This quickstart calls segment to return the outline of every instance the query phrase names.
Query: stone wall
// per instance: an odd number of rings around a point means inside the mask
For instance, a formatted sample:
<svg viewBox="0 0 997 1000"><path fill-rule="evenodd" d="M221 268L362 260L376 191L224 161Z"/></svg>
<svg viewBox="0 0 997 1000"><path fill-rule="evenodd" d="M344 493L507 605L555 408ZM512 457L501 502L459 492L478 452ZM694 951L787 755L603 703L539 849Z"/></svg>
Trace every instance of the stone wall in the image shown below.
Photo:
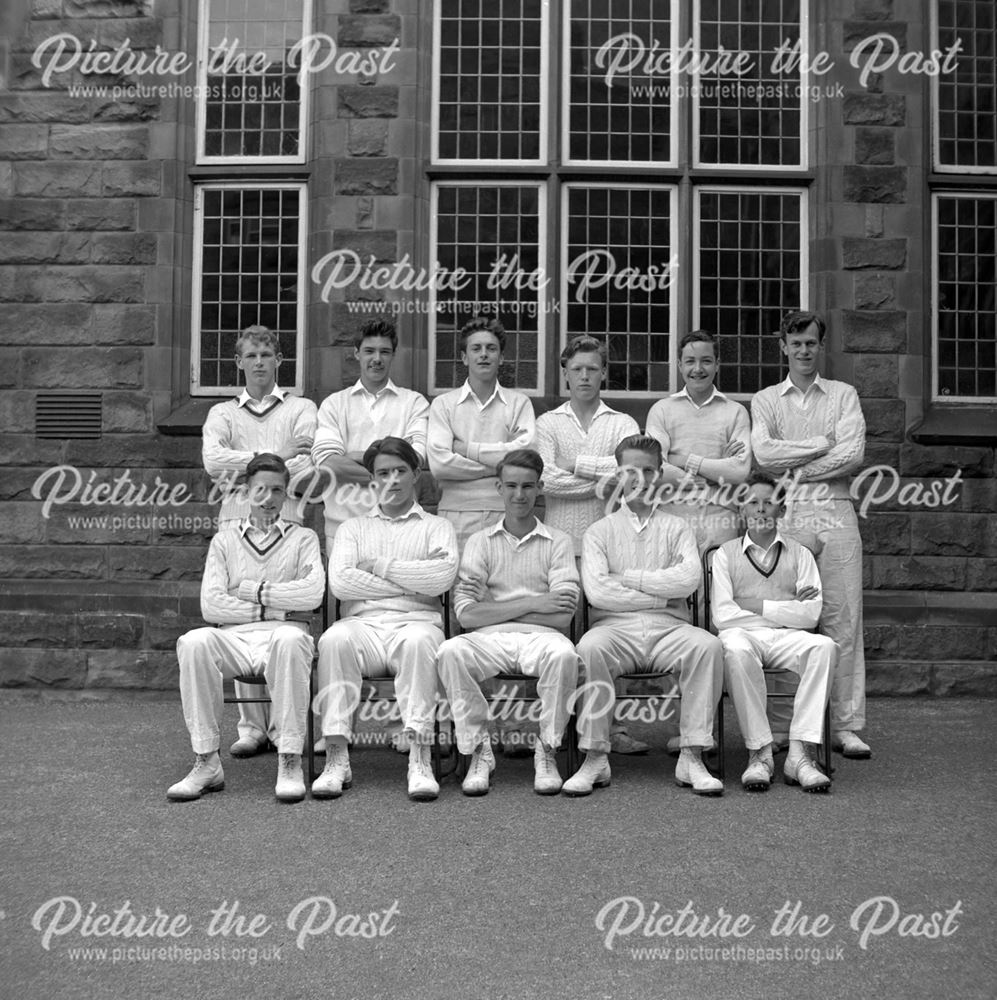
<svg viewBox="0 0 997 1000"><path fill-rule="evenodd" d="M133 79L60 73L46 87L30 56L38 42L61 31L109 48L129 37L134 48L182 50L194 36L196 4L182 0L35 0L31 16L9 25L5 91L0 89L0 480L0 686L176 688L175 638L198 622L198 584L212 519L197 435L171 436L159 428L188 402L193 102L157 97L124 100L69 95L69 84L129 84ZM841 53L875 30L891 31L910 48L929 48L921 0L856 0L818 26L817 46L834 53L846 94L814 108L816 163L811 196L814 305L829 316L828 372L858 386L869 427L868 465L889 465L899 477L891 499L871 506L862 520L871 692L997 694L997 486L992 448L919 445L910 436L923 417L928 351L926 81L890 73L863 89ZM382 78L322 73L313 83L309 264L343 247L385 264L408 257L416 267L427 266L427 203L429 5L412 0L331 0L317 5L315 30L328 33L345 49L378 47L402 39L394 70ZM308 302L307 393L316 400L357 378L347 345L364 316L349 310L346 299L383 296L355 288ZM76 390L99 391L103 410L100 439L59 441L35 437L36 398ZM125 480L133 489L184 486L189 498L182 508L90 506L78 502L91 474L95 485ZM402 314L398 381L426 387L426 323L423 314ZM46 468L73 465L84 476L73 502L44 509L31 490ZM916 489L954 476L962 480L944 507L907 504Z"/></svg>

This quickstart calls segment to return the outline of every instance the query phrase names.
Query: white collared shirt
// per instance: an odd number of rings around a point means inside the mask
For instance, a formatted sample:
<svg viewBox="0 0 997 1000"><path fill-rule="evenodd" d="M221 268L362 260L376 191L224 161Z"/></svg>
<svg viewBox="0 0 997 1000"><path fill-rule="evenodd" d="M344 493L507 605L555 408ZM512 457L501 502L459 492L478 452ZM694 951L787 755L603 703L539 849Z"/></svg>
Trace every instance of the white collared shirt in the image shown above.
<svg viewBox="0 0 997 1000"><path fill-rule="evenodd" d="M696 402L689 393L686 386L671 395L673 399L684 398L699 411L709 405L716 400L725 401L729 398L713 384L710 396L701 404Z"/></svg>
<svg viewBox="0 0 997 1000"><path fill-rule="evenodd" d="M808 409L815 401L818 393L827 396L827 389L822 378L818 372L811 384L805 391L796 386L789 375L779 386L779 395L784 396L795 396L802 409Z"/></svg>
<svg viewBox="0 0 997 1000"><path fill-rule="evenodd" d="M276 403L283 402L287 392L275 384L270 393L265 394L261 400L257 400L249 394L248 390L245 388L237 399L237 407L247 407L254 412L261 412L267 409Z"/></svg>
<svg viewBox="0 0 997 1000"><path fill-rule="evenodd" d="M651 509L647 517L643 520L630 508L626 500L620 500L620 509L625 511L635 531L639 534L645 530L652 520L657 512L660 505L657 501L651 505Z"/></svg>
<svg viewBox="0 0 997 1000"><path fill-rule="evenodd" d="M487 400L483 403L471 387L469 380L465 380L463 386L458 390L459 394L457 401L458 405L470 398L474 401L480 411L487 408L497 397L503 405L507 405L507 399L500 384L496 383L494 390Z"/></svg>
<svg viewBox="0 0 997 1000"><path fill-rule="evenodd" d="M776 561L778 551L776 546L780 545L785 548L785 540L777 528L773 541L768 547L764 548L752 539L748 531L743 535L741 545L742 551L747 555L751 549L756 553L755 558L756 563L764 570L768 571Z"/></svg>
<svg viewBox="0 0 997 1000"><path fill-rule="evenodd" d="M484 529L490 537L501 534L517 549L521 547L534 537L540 537L550 540L554 539L550 531L542 521L535 519L535 525L528 533L521 537L514 535L505 528L504 516L490 528Z"/></svg>
<svg viewBox="0 0 997 1000"><path fill-rule="evenodd" d="M238 530L243 537L249 536L250 541L265 542L276 530L283 538L290 525L280 516L265 527L254 525L250 516L246 516L238 525Z"/></svg>
<svg viewBox="0 0 997 1000"><path fill-rule="evenodd" d="M374 506L366 516L370 518L377 518L389 522L399 522L404 521L412 517L418 517L423 520L428 515L417 501L413 501L409 508L403 513L396 516L392 516L384 512L379 505Z"/></svg>

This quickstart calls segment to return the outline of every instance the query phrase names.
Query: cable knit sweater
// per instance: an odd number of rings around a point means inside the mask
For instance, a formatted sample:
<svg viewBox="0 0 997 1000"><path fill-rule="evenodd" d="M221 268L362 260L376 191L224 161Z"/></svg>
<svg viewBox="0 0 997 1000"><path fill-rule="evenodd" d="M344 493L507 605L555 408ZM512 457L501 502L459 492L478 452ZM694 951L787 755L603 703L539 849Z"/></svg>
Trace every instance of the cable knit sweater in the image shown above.
<svg viewBox="0 0 997 1000"><path fill-rule="evenodd" d="M752 421L751 443L756 463L768 473L779 476L788 470L798 474L800 484L822 482L833 499L849 499L849 475L864 461L865 423L856 389L847 383L824 379L818 376L805 395L789 379L756 393L751 403ZM796 499L805 498L805 489L797 488Z"/></svg>
<svg viewBox="0 0 997 1000"><path fill-rule="evenodd" d="M701 581L701 563L695 537L687 523L657 506L647 521L641 523L624 502L619 510L593 524L585 534L583 541L582 584L591 608L591 619L593 623L606 616L632 612L659 613L663 623L674 624L675 617L688 622L689 614L686 598L696 590Z"/></svg>
<svg viewBox="0 0 997 1000"><path fill-rule="evenodd" d="M633 418L600 403L587 432L582 427L568 402L541 415L536 422L536 447L544 462L543 482L546 507L544 522L566 533L572 538L576 557L582 553L582 536L588 528L606 513L606 506L612 486L604 499L597 496L597 486L602 477L616 474L617 466L614 453L620 440L639 433L639 426ZM573 466L573 472L567 472L558 465L562 461Z"/></svg>
<svg viewBox="0 0 997 1000"><path fill-rule="evenodd" d="M296 436L314 438L317 424L317 409L311 400L289 394L276 387L269 398L269 405L260 410L254 410L245 391L240 397L217 404L211 408L203 426L202 460L207 473L214 479L227 473L241 475L255 454L278 451ZM223 500L219 516L220 521L238 521L248 516L251 507L247 499L241 499L239 491L227 495ZM301 522L297 501L289 496L282 510L283 519ZM286 463L292 476L311 465L308 455L297 456Z"/></svg>
<svg viewBox="0 0 997 1000"><path fill-rule="evenodd" d="M377 507L367 515L346 520L336 533L330 558L329 571L330 591L342 601L340 617L404 618L441 624L441 596L453 585L458 569L458 553L455 529L446 519L426 513L417 503L404 516L390 519ZM374 559L373 572L358 569L358 563Z"/></svg>
<svg viewBox="0 0 997 1000"><path fill-rule="evenodd" d="M287 612L309 612L321 605L326 582L317 535L310 529L278 519L268 531L253 528L248 521L223 529L214 536L210 544L201 586L201 614L208 623L226 625L284 621Z"/></svg>

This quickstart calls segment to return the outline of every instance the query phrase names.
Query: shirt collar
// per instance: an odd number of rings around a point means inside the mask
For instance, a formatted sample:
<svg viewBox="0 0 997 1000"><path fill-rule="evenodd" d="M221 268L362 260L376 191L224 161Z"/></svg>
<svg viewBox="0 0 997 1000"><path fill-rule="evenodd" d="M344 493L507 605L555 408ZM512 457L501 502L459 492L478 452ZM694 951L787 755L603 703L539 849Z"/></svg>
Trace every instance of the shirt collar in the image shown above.
<svg viewBox="0 0 997 1000"><path fill-rule="evenodd" d="M580 428L581 424L577 415L572 408L569 400L559 406L552 411L553 413L564 415L575 422ZM592 424L600 417L607 414L613 414L617 412L610 407L600 398L599 404L592 418Z"/></svg>
<svg viewBox="0 0 997 1000"><path fill-rule="evenodd" d="M804 396L809 393L812 389L816 389L826 395L827 391L825 386L826 382L818 372L810 387L804 392L797 387L792 381L790 376L787 376L785 380L780 384L779 389L780 395L785 396L791 392L795 392Z"/></svg>
<svg viewBox="0 0 997 1000"><path fill-rule="evenodd" d="M481 404L478 398L471 388L467 379L460 390L460 394L457 400L458 404L464 402L470 397L483 409L487 407L497 396L503 405L507 405L508 400L501 385L496 383L495 389L493 393L485 403Z"/></svg>
<svg viewBox="0 0 997 1000"><path fill-rule="evenodd" d="M713 384L710 396L701 404L697 404L692 398L688 391L686 386L677 392L672 394L672 398L686 398L696 409L702 409L717 399L725 401L728 397Z"/></svg>
<svg viewBox="0 0 997 1000"><path fill-rule="evenodd" d="M237 406L242 407L251 403L261 405L266 404L268 400L275 399L281 403L287 394L286 391L275 385L271 392L265 395L261 401L255 401L245 388L237 399Z"/></svg>
<svg viewBox="0 0 997 1000"><path fill-rule="evenodd" d="M661 502L656 498L651 507L651 511L647 518L642 522L638 516L629 506L625 499L620 501L620 511L625 512L625 516L634 528L637 533L641 533L647 526L654 517L657 512Z"/></svg>
<svg viewBox="0 0 997 1000"><path fill-rule="evenodd" d="M741 543L742 552L746 552L751 548L761 549L760 545L751 539L749 533L745 531ZM763 550L763 554L767 556L777 544L781 544L785 549L786 545L785 539L777 528L774 539L770 546Z"/></svg>
<svg viewBox="0 0 997 1000"><path fill-rule="evenodd" d="M383 393L390 393L394 395L398 395L398 388L389 377L389 379L379 393L372 393L365 387L360 379L347 391L352 395L362 394L372 399L378 399Z"/></svg>
<svg viewBox="0 0 997 1000"><path fill-rule="evenodd" d="M532 538L539 536L552 541L552 536L546 525L537 518L534 528L524 536L522 538L518 538L507 531L504 526L504 515L490 528L486 529L490 537L499 534L504 534L516 547L520 547Z"/></svg>
<svg viewBox="0 0 997 1000"><path fill-rule="evenodd" d="M283 520L280 516L266 529L258 528L252 524L251 518L247 515L239 524L239 531L244 538L250 530L263 532L265 538L276 528L283 538L285 536L290 527L289 523Z"/></svg>
<svg viewBox="0 0 997 1000"><path fill-rule="evenodd" d="M413 517L425 519L428 515L416 500L412 505L404 514L393 517L387 514L382 511L380 505L375 505L367 515L368 517L380 519L389 522L398 522L407 520Z"/></svg>

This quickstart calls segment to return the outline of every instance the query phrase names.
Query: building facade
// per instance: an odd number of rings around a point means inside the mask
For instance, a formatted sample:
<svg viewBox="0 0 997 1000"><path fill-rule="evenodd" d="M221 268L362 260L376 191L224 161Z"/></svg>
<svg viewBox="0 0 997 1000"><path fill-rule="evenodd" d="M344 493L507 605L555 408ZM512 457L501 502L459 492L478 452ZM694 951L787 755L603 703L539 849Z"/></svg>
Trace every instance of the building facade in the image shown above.
<svg viewBox="0 0 997 1000"><path fill-rule="evenodd" d="M608 401L642 421L654 399L679 387L674 347L683 333L702 327L720 335L721 389L740 400L784 376L775 329L785 309L814 308L829 320L823 373L857 386L869 428L865 465L856 488L864 545L869 693L997 693L997 301L997 24L990 0L632 0L281 0L22 0L7 7L0 58L0 402L3 474L0 478L0 686L175 688L175 637L198 622L198 581L217 509L200 462L200 429L209 405L238 392L232 355L238 330L259 321L281 333L280 384L317 400L357 379L349 344L364 320L387 314L400 328L395 379L432 396L462 382L456 331L474 313L497 314L510 334L502 380L532 395L538 412L563 400L557 357L566 338L583 331L608 339Z"/></svg>

